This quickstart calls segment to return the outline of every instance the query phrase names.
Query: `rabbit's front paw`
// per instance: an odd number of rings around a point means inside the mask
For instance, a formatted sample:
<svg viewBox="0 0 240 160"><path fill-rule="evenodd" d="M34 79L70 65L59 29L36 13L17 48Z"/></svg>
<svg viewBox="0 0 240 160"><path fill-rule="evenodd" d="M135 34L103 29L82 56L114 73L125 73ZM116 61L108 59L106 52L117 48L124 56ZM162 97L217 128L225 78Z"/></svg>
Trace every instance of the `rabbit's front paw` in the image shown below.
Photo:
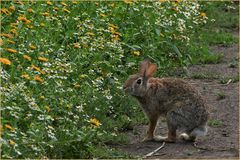
<svg viewBox="0 0 240 160"><path fill-rule="evenodd" d="M154 138L154 141L164 141L168 138L167 137L159 136L154 136L153 140Z"/></svg>
<svg viewBox="0 0 240 160"><path fill-rule="evenodd" d="M156 136L155 135L154 140L157 141L162 142L173 143L177 140L176 139L172 139L168 137Z"/></svg>
<svg viewBox="0 0 240 160"><path fill-rule="evenodd" d="M155 139L152 137L146 137L140 142L144 142L153 141Z"/></svg>

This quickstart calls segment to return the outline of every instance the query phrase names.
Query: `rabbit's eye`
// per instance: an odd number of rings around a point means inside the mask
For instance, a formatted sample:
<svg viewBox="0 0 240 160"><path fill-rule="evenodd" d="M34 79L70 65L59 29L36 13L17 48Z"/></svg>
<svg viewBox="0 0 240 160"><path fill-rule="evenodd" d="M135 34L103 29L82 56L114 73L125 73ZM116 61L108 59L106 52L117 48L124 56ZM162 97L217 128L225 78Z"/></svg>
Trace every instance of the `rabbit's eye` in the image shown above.
<svg viewBox="0 0 240 160"><path fill-rule="evenodd" d="M139 84L141 84L141 79L138 79L136 83Z"/></svg>

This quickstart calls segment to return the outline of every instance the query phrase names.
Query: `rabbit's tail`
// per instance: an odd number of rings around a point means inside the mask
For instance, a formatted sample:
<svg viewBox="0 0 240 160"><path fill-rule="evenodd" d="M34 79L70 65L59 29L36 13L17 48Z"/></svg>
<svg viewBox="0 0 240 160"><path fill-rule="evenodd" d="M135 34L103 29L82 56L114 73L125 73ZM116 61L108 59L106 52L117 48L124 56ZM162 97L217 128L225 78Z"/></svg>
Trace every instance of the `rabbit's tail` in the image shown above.
<svg viewBox="0 0 240 160"><path fill-rule="evenodd" d="M205 136L206 135L208 130L206 125L203 125L199 126L195 128L190 132L192 133L182 133L180 136L181 139L189 141L195 141L196 137L203 136Z"/></svg>
<svg viewBox="0 0 240 160"><path fill-rule="evenodd" d="M203 126L200 126L194 129L193 130L190 134L190 136L196 136L194 137L201 136L205 136L206 135L208 130L206 125L201 125Z"/></svg>

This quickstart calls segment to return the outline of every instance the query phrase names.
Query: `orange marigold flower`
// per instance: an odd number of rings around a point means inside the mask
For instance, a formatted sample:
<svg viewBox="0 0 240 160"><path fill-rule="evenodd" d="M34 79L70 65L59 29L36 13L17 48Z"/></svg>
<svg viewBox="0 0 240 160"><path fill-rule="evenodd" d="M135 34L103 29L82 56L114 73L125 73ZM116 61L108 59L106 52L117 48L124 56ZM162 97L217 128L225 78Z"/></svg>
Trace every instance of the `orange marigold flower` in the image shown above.
<svg viewBox="0 0 240 160"><path fill-rule="evenodd" d="M38 60L45 62L49 61L48 60L47 58L43 57L38 57Z"/></svg>
<svg viewBox="0 0 240 160"><path fill-rule="evenodd" d="M23 58L29 61L31 61L31 57L27 55L23 55Z"/></svg>
<svg viewBox="0 0 240 160"><path fill-rule="evenodd" d="M8 9L4 8L3 7L0 11L0 12L5 14L8 15L11 13Z"/></svg>
<svg viewBox="0 0 240 160"><path fill-rule="evenodd" d="M29 46L30 49L35 50L37 47L31 44Z"/></svg>
<svg viewBox="0 0 240 160"><path fill-rule="evenodd" d="M13 146L17 145L16 144L13 140L9 140L9 144Z"/></svg>
<svg viewBox="0 0 240 160"><path fill-rule="evenodd" d="M133 0L123 0L124 2L124 3L128 4L132 4L133 2Z"/></svg>
<svg viewBox="0 0 240 160"><path fill-rule="evenodd" d="M85 33L89 36L94 36L95 34L91 32L90 32Z"/></svg>
<svg viewBox="0 0 240 160"><path fill-rule="evenodd" d="M10 124L5 124L5 127L10 130L13 131L15 131L15 127L14 129Z"/></svg>
<svg viewBox="0 0 240 160"><path fill-rule="evenodd" d="M74 43L74 46L72 47L76 48L80 48L80 45L78 43Z"/></svg>
<svg viewBox="0 0 240 160"><path fill-rule="evenodd" d="M14 3L22 5L23 5L25 4L21 1L14 1Z"/></svg>
<svg viewBox="0 0 240 160"><path fill-rule="evenodd" d="M78 84L74 84L74 88L80 88L80 85Z"/></svg>
<svg viewBox="0 0 240 160"><path fill-rule="evenodd" d="M111 33L115 32L115 28L111 27L108 27L108 29Z"/></svg>
<svg viewBox="0 0 240 160"><path fill-rule="evenodd" d="M34 27L31 25L27 25L28 28L32 29Z"/></svg>
<svg viewBox="0 0 240 160"><path fill-rule="evenodd" d="M35 66L35 64L34 66L32 63L31 68L36 70L38 71L42 70L40 68Z"/></svg>
<svg viewBox="0 0 240 160"><path fill-rule="evenodd" d="M10 34L8 34L2 33L4 34L0 34L0 36L2 36L8 38L12 38L14 37Z"/></svg>
<svg viewBox="0 0 240 160"><path fill-rule="evenodd" d="M120 36L121 34L118 32L114 31L112 34Z"/></svg>
<svg viewBox="0 0 240 160"><path fill-rule="evenodd" d="M9 9L11 11L15 11L16 10L15 6L10 6Z"/></svg>
<svg viewBox="0 0 240 160"><path fill-rule="evenodd" d="M176 8L172 8L172 10L178 12L178 9Z"/></svg>
<svg viewBox="0 0 240 160"><path fill-rule="evenodd" d="M91 118L90 121L91 125L92 125L97 128L102 124L99 122L100 121L95 118Z"/></svg>
<svg viewBox="0 0 240 160"><path fill-rule="evenodd" d="M16 44L17 43L13 41L8 39L7 42L8 42L12 44Z"/></svg>
<svg viewBox="0 0 240 160"><path fill-rule="evenodd" d="M31 67L42 74L45 74L45 71L43 71L38 67L37 67L34 65L31 66Z"/></svg>
<svg viewBox="0 0 240 160"><path fill-rule="evenodd" d="M11 29L10 32L16 35L17 35L17 30L15 29Z"/></svg>
<svg viewBox="0 0 240 160"><path fill-rule="evenodd" d="M134 51L131 53L135 56L140 56L140 52L138 51Z"/></svg>
<svg viewBox="0 0 240 160"><path fill-rule="evenodd" d="M32 8L28 8L27 10L28 12L33 13L33 9Z"/></svg>
<svg viewBox="0 0 240 160"><path fill-rule="evenodd" d="M53 5L53 4L51 1L47 1L48 6L49 5Z"/></svg>
<svg viewBox="0 0 240 160"><path fill-rule="evenodd" d="M112 35L112 40L115 41L119 41L120 40L119 35L115 34Z"/></svg>
<svg viewBox="0 0 240 160"><path fill-rule="evenodd" d="M63 9L64 12L71 13L68 9L64 8Z"/></svg>
<svg viewBox="0 0 240 160"><path fill-rule="evenodd" d="M202 12L200 13L200 17L204 17L202 18L206 17L206 13Z"/></svg>
<svg viewBox="0 0 240 160"><path fill-rule="evenodd" d="M5 58L0 58L0 62L7 65L11 65L11 61Z"/></svg>
<svg viewBox="0 0 240 160"><path fill-rule="evenodd" d="M63 2L60 3L64 6L67 6L67 4Z"/></svg>
<svg viewBox="0 0 240 160"><path fill-rule="evenodd" d="M27 24L32 22L29 20L24 16L20 16L19 15L18 20L23 22Z"/></svg>
<svg viewBox="0 0 240 160"><path fill-rule="evenodd" d="M183 0L175 0L175 3L179 3Z"/></svg>
<svg viewBox="0 0 240 160"><path fill-rule="evenodd" d="M43 12L45 13L41 13L42 15L46 17L50 15L48 12Z"/></svg>
<svg viewBox="0 0 240 160"><path fill-rule="evenodd" d="M73 0L75 1L72 1L72 4L77 4L77 1Z"/></svg>
<svg viewBox="0 0 240 160"><path fill-rule="evenodd" d="M27 74L22 74L21 77L29 80L30 78L31 77Z"/></svg>
<svg viewBox="0 0 240 160"><path fill-rule="evenodd" d="M38 67L32 64L31 66L32 68L33 69L41 73L41 74L45 74L46 72L42 70Z"/></svg>
<svg viewBox="0 0 240 160"><path fill-rule="evenodd" d="M3 40L1 38L0 40L0 46L4 45L3 44Z"/></svg>
<svg viewBox="0 0 240 160"><path fill-rule="evenodd" d="M13 49L9 48L6 48L7 51L11 53L17 53L17 51Z"/></svg>
<svg viewBox="0 0 240 160"><path fill-rule="evenodd" d="M39 76L35 76L34 79L36 81L42 83L44 82L42 78Z"/></svg>
<svg viewBox="0 0 240 160"><path fill-rule="evenodd" d="M109 24L109 26L115 29L116 29L118 28L119 27L113 24Z"/></svg>

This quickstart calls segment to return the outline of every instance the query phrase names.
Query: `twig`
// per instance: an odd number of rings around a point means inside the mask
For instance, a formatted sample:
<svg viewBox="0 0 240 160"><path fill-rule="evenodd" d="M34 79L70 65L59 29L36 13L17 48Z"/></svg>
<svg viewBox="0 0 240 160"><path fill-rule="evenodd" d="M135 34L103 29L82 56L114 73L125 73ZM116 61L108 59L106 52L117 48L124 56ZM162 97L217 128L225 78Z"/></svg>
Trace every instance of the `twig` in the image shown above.
<svg viewBox="0 0 240 160"><path fill-rule="evenodd" d="M164 147L165 143L164 141L162 144L162 145L153 151L145 155L143 158L145 158L149 157L153 155L157 152Z"/></svg>

